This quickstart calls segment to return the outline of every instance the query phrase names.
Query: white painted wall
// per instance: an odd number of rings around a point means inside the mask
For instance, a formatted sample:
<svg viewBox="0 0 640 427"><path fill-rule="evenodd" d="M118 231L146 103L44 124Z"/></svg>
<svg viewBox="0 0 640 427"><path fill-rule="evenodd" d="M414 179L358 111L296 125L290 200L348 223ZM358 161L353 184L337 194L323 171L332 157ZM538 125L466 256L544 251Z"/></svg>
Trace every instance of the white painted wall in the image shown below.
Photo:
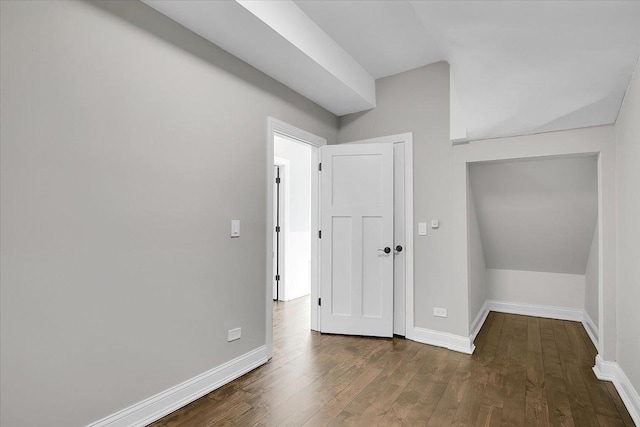
<svg viewBox="0 0 640 427"><path fill-rule="evenodd" d="M470 190L468 194L469 224L468 237L469 243L469 321L473 322L482 308L487 298L487 272L480 230L476 214L475 205Z"/></svg>
<svg viewBox="0 0 640 427"><path fill-rule="evenodd" d="M635 388L636 392L640 392L640 316L638 305L640 301L640 228L638 222L640 215L640 72L640 66L636 66L635 73L628 90L615 126L617 157L617 169L616 173L617 183L616 193L617 223L617 235L618 313L618 345L617 360Z"/></svg>
<svg viewBox="0 0 640 427"><path fill-rule="evenodd" d="M496 301L576 309L583 310L585 297L585 275L580 275L525 271L494 269L487 269L487 299Z"/></svg>
<svg viewBox="0 0 640 427"><path fill-rule="evenodd" d="M453 201L452 217L453 239L453 279L452 289L467 288L469 281L468 272L470 244L468 233L469 222L468 213L468 196L465 190L467 185L467 168L470 163L490 161L502 161L535 157L558 156L574 156L578 154L598 154L598 220L599 239L603 249L599 254L600 275L603 283L599 300L599 354L606 360L616 360L616 273L615 269L616 251L615 186L615 136L613 126L599 127L518 137L476 141L463 145L456 145L453 149L453 183L452 187ZM579 308L583 308L584 298Z"/></svg>
<svg viewBox="0 0 640 427"><path fill-rule="evenodd" d="M453 283L452 235L453 231L451 204L452 197L451 164L453 150L450 142L449 113L449 66L444 61L381 79L376 81L377 107L369 111L340 117L339 143L413 131L414 195L414 222L427 222L431 219L440 219L440 228L436 230L429 229L428 236L418 236L415 223L414 252L415 267L414 288L414 314L415 326L428 329L468 336L468 283ZM433 306L449 308L449 318L441 318L432 316ZM465 275L467 265L465 253Z"/></svg>
<svg viewBox="0 0 640 427"><path fill-rule="evenodd" d="M88 424L265 345L266 208L265 129L270 115L333 141L337 131L337 117L139 2L1 1L0 6L0 106L2 116L0 155L1 333L1 426L79 426ZM230 239L230 219L241 219L241 238ZM228 344L227 330L242 326L242 339Z"/></svg>
<svg viewBox="0 0 640 427"><path fill-rule="evenodd" d="M599 260L599 249L598 228L596 227L594 231L592 241L585 273L585 304L584 308L586 313L597 327L598 321L598 298Z"/></svg>
<svg viewBox="0 0 640 427"><path fill-rule="evenodd" d="M289 160L289 169L286 176L286 181L282 183L283 194L289 192L285 196L285 211L281 220L285 240L284 249L284 273L282 277L284 286L284 295L280 298L286 301L310 294L311 250L311 153L312 148L308 145L300 142L296 142L288 138L277 135L274 138L274 156Z"/></svg>

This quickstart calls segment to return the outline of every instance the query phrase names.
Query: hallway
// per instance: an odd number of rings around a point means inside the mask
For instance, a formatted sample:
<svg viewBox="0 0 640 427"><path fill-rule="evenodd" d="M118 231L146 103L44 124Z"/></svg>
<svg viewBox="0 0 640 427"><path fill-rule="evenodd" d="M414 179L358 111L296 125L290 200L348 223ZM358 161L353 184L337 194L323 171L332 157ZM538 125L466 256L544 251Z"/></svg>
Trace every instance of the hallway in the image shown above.
<svg viewBox="0 0 640 427"><path fill-rule="evenodd" d="M274 302L274 356L270 362L160 420L151 426L207 426L228 425L241 426L264 425L312 426L327 425L428 425L432 426L455 425L509 426L528 425L634 426L612 383L598 381L591 369L596 351L580 323L491 312L476 340L477 349L471 356L398 338L380 339L319 334L309 331L309 296L288 302Z"/></svg>

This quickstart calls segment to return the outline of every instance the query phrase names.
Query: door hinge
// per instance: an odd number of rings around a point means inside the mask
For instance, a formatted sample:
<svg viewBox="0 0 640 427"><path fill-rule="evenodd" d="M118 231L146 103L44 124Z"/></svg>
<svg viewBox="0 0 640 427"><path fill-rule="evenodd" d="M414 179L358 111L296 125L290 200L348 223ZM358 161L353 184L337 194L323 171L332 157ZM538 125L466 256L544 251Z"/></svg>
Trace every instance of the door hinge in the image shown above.
<svg viewBox="0 0 640 427"><path fill-rule="evenodd" d="M281 227L280 226L276 226L275 231L279 233L281 231Z"/></svg>
<svg viewBox="0 0 640 427"><path fill-rule="evenodd" d="M318 236L321 240L322 236L322 232L323 231L319 230L318 235Z"/></svg>
<svg viewBox="0 0 640 427"><path fill-rule="evenodd" d="M276 184L280 184L281 180L281 179L280 177L276 177Z"/></svg>
<svg viewBox="0 0 640 427"><path fill-rule="evenodd" d="M318 170L321 171L322 171L322 163L319 163L319 165Z"/></svg>
<svg viewBox="0 0 640 427"><path fill-rule="evenodd" d="M280 275L276 275L275 278L276 281L280 281Z"/></svg>
<svg viewBox="0 0 640 427"><path fill-rule="evenodd" d="M321 298L318 298L318 305L321 306Z"/></svg>

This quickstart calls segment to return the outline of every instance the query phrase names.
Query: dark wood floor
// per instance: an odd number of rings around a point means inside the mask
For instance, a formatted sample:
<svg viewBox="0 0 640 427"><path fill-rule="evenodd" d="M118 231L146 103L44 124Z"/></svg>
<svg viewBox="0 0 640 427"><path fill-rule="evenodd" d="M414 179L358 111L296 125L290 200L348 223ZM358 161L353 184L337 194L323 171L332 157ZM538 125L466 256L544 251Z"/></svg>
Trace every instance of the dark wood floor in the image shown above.
<svg viewBox="0 0 640 427"><path fill-rule="evenodd" d="M349 425L510 426L533 425L592 426L634 426L612 383L597 381L592 370L596 351L580 323L497 313L490 314L476 340L477 349L473 355L467 355L398 338L386 339L323 335L309 331L309 299L304 298L290 302L274 304L274 357L270 362L153 424L153 426L285 425L290 426Z"/></svg>

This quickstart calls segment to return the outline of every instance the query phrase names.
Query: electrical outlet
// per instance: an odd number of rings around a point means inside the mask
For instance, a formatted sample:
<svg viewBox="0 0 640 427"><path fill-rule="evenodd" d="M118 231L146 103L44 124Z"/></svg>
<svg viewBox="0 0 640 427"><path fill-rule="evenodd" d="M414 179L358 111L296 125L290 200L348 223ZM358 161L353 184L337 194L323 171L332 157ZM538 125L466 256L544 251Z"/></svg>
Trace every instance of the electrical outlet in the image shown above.
<svg viewBox="0 0 640 427"><path fill-rule="evenodd" d="M236 328L234 329L228 330L228 342L234 341L240 339L241 337L241 328Z"/></svg>
<svg viewBox="0 0 640 427"><path fill-rule="evenodd" d="M433 315L437 317L448 317L447 309L445 308L434 307L433 310Z"/></svg>

